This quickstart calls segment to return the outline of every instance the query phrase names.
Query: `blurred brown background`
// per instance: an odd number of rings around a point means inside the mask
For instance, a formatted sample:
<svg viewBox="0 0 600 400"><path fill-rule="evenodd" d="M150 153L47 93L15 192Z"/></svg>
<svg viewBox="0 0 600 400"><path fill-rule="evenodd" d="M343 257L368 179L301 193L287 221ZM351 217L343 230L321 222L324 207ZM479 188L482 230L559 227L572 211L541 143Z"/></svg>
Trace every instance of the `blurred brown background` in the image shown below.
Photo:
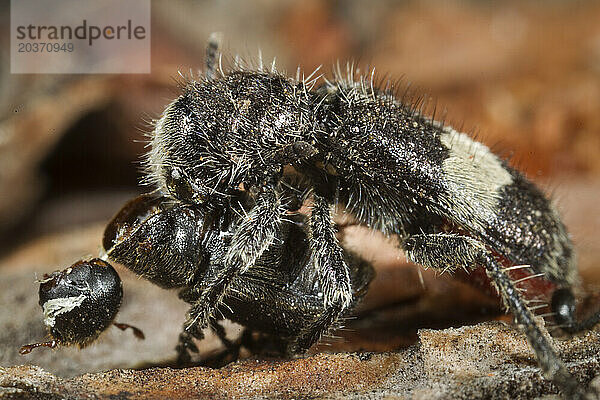
<svg viewBox="0 0 600 400"><path fill-rule="evenodd" d="M151 131L151 122L177 93L175 82L179 72L202 70L206 40L211 32L223 32L225 54L256 60L259 48L268 63L276 55L278 69L294 73L299 64L307 74L322 63L326 73L337 60L353 60L364 69L374 66L380 75L412 85L447 122L464 131L470 132L523 170L554 197L576 242L586 291L593 294L600 281L600 204L600 3L595 1L370 1L266 1L259 2L158 0L152 2L152 73L147 75L15 75L9 73L7 28L0 32L0 280L9 285L27 276L29 286L0 298L0 306L6 310L22 307L30 313L31 322L7 321L0 341L37 340L43 336L33 275L64 267L82 257L98 254L103 226L128 198L141 191L139 162L144 152L144 133ZM363 309L385 309L374 318L388 321L385 325L446 326L480 318L496 306L474 301L466 288L446 277L438 280L429 270L421 286L415 267L399 268L406 263L389 244L374 234L363 250L377 263L379 275ZM384 333L380 343L370 336L370 343L343 333L349 339L337 348L383 350L410 343L415 331L407 339ZM165 316L174 327L162 348L171 349L186 308L178 304L180 316ZM157 297L126 297L126 302L161 302L162 291L155 292ZM144 312L135 310L128 314L136 324L144 325ZM20 362L14 351L0 359L2 365ZM0 12L2 26L8 26L9 12L6 2ZM143 360L148 363L161 362L155 346L154 355ZM65 367L64 374L93 369ZM404 311L389 311L390 305L402 305ZM472 313L467 317L458 315L465 309ZM428 314L439 319L426 323ZM86 356L71 355L84 363ZM438 311L441 300L448 307Z"/></svg>
<svg viewBox="0 0 600 400"><path fill-rule="evenodd" d="M293 73L299 64L307 74L322 63L326 72L336 61L355 61L364 69L372 65L380 75L414 86L450 123L476 135L502 155L511 158L534 179L548 181L551 189L564 182L556 175L595 178L600 174L600 77L600 5L596 2L574 1L533 2L437 1L259 1L258 5L229 1L214 2L160 1L152 2L152 75L9 75L7 30L3 30L0 106L0 245L4 253L30 236L71 227L75 223L106 218L115 210L104 201L91 205L92 198L118 191L137 191L140 175L137 163L144 152L143 133L149 131L151 119L157 117L167 102L178 94L174 82L178 72L202 70L206 40L212 31L224 32L224 54L256 60L259 48L267 61L276 56L279 68ZM61 207L79 200L85 196L86 207ZM5 9L2 16L7 21L9 9Z"/></svg>

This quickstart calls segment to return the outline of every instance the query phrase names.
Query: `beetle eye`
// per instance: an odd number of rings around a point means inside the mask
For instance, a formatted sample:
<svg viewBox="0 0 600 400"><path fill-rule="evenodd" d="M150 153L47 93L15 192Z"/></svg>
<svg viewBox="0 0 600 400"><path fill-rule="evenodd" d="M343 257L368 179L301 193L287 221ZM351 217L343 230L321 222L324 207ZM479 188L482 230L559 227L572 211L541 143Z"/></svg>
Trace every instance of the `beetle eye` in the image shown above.
<svg viewBox="0 0 600 400"><path fill-rule="evenodd" d="M188 180L184 176L180 169L174 168L167 172L167 177L166 182L167 188L172 195L178 199L185 202L191 203L193 200L193 191L191 186Z"/></svg>

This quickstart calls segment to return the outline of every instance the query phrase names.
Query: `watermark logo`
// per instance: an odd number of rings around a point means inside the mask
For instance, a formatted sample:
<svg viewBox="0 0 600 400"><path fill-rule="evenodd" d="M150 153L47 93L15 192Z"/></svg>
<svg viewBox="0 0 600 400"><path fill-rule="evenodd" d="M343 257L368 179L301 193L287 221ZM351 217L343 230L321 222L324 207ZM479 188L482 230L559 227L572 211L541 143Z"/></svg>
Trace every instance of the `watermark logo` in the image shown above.
<svg viewBox="0 0 600 400"><path fill-rule="evenodd" d="M11 73L150 73L150 0L11 0Z"/></svg>

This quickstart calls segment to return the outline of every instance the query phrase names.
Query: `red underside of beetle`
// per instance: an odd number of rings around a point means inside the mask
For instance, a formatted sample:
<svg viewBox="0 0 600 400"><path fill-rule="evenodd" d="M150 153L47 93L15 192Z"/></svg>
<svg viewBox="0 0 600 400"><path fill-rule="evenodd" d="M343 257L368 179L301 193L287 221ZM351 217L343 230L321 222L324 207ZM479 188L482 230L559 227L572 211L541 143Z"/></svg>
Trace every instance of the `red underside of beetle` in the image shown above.
<svg viewBox="0 0 600 400"><path fill-rule="evenodd" d="M525 267L521 268L515 268L518 266L500 254L490 249L496 259L507 271L508 275L515 285L521 292L525 300L537 299L549 305L553 293L557 288L556 284L543 277L532 277L537 273L530 268ZM456 277L472 285L484 293L493 297L499 298L499 294L486 273L484 266L478 266L473 269L466 271L460 269L456 271ZM448 232L457 233L461 235L470 236L470 234L466 231L446 220L442 228L443 231Z"/></svg>
<svg viewBox="0 0 600 400"><path fill-rule="evenodd" d="M507 273L518 289L520 289L525 299L539 299L548 302L556 288L556 284L542 277L532 277L534 274L530 268L522 268L518 269L510 270ZM461 270L457 271L456 277L474 286L488 295L498 297L498 293L492 284L490 279L487 275L484 267L479 266L468 272ZM497 260L501 260L503 266L509 268L515 266L503 257L497 256Z"/></svg>

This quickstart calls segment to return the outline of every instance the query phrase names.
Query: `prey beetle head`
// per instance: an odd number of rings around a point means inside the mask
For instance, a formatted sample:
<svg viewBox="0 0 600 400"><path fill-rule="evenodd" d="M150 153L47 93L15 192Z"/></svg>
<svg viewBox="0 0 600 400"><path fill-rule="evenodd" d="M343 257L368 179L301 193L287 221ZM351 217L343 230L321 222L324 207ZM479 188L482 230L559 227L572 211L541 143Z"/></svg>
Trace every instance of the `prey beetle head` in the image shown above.
<svg viewBox="0 0 600 400"><path fill-rule="evenodd" d="M44 322L53 338L64 345L76 344L82 347L96 339L112 322L120 307L122 298L122 287L121 280L112 266L101 259L93 259L89 261L79 261L63 271L58 271L46 276L39 286L39 303L43 309L44 315Z"/></svg>
<svg viewBox="0 0 600 400"><path fill-rule="evenodd" d="M115 269L108 263L98 258L87 261L80 260L64 270L46 274L40 282L39 295L39 303L43 310L45 324L52 340L22 346L19 352L24 355L39 347L76 346L83 348L94 341L112 324L122 330L131 328L135 336L140 339L144 338L143 332L137 328L128 324L112 322L120 308L123 294L121 281Z"/></svg>
<svg viewBox="0 0 600 400"><path fill-rule="evenodd" d="M64 270L44 275L44 279L40 281L39 296L39 303L43 310L45 324L51 337L49 341L21 346L20 354L27 354L37 347L47 347L54 348L60 345L68 346L73 344L83 348L94 341L111 324L120 307L122 298L122 285L119 276L111 265L100 259L96 258L88 261L79 261ZM136 328L125 324L116 324L120 329L132 328L137 337L143 337L143 333Z"/></svg>

